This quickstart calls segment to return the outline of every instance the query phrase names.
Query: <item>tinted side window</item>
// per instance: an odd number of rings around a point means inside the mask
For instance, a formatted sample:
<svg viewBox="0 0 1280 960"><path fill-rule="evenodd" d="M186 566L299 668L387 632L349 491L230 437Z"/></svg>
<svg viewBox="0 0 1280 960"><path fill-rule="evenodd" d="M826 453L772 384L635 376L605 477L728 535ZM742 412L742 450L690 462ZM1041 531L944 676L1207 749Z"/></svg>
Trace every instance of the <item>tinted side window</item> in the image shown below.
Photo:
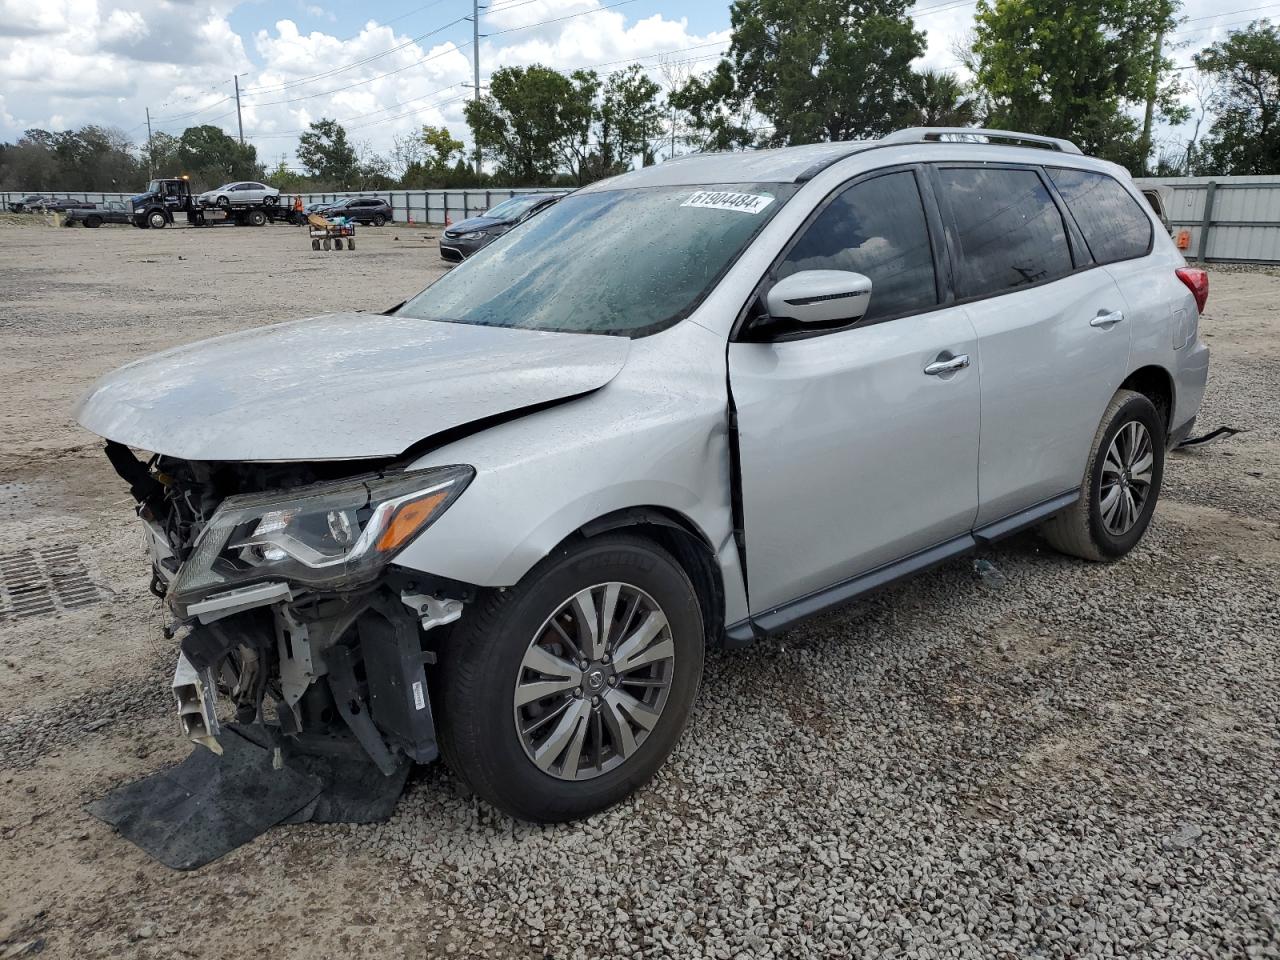
<svg viewBox="0 0 1280 960"><path fill-rule="evenodd" d="M1010 289L1051 280L1071 273L1073 266L1065 228L1060 212L1036 171L980 168L946 168L939 170L944 192L954 219L963 260L957 279L957 294L962 298L1002 293Z"/></svg>
<svg viewBox="0 0 1280 960"><path fill-rule="evenodd" d="M860 273L872 280L872 293L866 319L873 320L921 310L937 303L934 263L923 205L914 174L906 171L882 176L853 185L835 197L804 232L776 271L778 279L803 270L842 270Z"/></svg>
<svg viewBox="0 0 1280 960"><path fill-rule="evenodd" d="M1065 168L1048 168L1049 174L1075 219L1096 261L1103 264L1145 256L1150 251L1153 230L1150 219L1135 199L1114 179L1106 174Z"/></svg>

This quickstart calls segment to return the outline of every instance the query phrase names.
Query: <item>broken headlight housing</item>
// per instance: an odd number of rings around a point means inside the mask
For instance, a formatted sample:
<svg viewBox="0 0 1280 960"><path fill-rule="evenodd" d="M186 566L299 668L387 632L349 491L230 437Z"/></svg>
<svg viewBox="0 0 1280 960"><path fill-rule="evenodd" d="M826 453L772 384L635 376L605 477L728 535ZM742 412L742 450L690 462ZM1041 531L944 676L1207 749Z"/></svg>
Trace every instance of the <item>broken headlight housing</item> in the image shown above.
<svg viewBox="0 0 1280 960"><path fill-rule="evenodd" d="M284 581L292 585L328 590L350 589L373 582L388 562L448 508L475 475L470 466L449 466L434 469L313 485L288 491L228 497L224 500L197 538L169 592L170 605L182 617L190 604L222 590L264 580Z"/></svg>

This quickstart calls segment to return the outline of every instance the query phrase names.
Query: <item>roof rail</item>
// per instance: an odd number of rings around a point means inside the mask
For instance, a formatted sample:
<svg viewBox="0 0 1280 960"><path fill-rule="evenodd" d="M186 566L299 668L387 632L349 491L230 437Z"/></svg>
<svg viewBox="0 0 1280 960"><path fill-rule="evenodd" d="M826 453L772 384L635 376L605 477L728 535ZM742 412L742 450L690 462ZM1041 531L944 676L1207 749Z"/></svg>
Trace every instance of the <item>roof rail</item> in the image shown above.
<svg viewBox="0 0 1280 960"><path fill-rule="evenodd" d="M1065 153L1082 154L1080 148L1069 140L1034 134L985 128L945 127L913 127L892 132L879 141L883 144L901 144L931 142L964 142L1030 146L1049 149Z"/></svg>

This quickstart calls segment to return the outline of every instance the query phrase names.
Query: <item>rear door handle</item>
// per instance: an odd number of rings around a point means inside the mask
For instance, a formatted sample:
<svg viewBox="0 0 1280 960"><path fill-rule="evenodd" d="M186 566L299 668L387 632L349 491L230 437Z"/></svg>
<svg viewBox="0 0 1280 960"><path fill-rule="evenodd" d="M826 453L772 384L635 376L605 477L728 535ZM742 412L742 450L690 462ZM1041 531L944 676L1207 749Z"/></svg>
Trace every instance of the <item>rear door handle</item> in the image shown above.
<svg viewBox="0 0 1280 960"><path fill-rule="evenodd" d="M936 376L957 371L969 366L970 360L969 355L959 355L948 359L935 361L926 366L923 372L927 375Z"/></svg>
<svg viewBox="0 0 1280 960"><path fill-rule="evenodd" d="M1121 322L1124 318L1123 312L1119 311L1112 311L1114 312L1100 314L1096 316L1089 322L1092 327L1108 328Z"/></svg>

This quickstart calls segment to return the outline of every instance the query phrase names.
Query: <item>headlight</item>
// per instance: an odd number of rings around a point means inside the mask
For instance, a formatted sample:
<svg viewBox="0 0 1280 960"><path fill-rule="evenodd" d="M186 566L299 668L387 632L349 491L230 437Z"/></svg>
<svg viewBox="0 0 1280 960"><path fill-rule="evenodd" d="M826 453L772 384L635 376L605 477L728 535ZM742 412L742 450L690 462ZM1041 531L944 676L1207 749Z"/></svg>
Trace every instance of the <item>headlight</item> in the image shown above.
<svg viewBox="0 0 1280 960"><path fill-rule="evenodd" d="M471 240L475 240L480 239L486 236L486 232L481 230L482 231L472 231L461 235L458 239Z"/></svg>
<svg viewBox="0 0 1280 960"><path fill-rule="evenodd" d="M169 594L173 608L182 616L189 604L222 589L262 580L284 580L294 584L326 589L350 588L371 582L396 554L449 507L475 475L469 466L450 466L435 469L315 485L278 493L227 497L199 535Z"/></svg>

